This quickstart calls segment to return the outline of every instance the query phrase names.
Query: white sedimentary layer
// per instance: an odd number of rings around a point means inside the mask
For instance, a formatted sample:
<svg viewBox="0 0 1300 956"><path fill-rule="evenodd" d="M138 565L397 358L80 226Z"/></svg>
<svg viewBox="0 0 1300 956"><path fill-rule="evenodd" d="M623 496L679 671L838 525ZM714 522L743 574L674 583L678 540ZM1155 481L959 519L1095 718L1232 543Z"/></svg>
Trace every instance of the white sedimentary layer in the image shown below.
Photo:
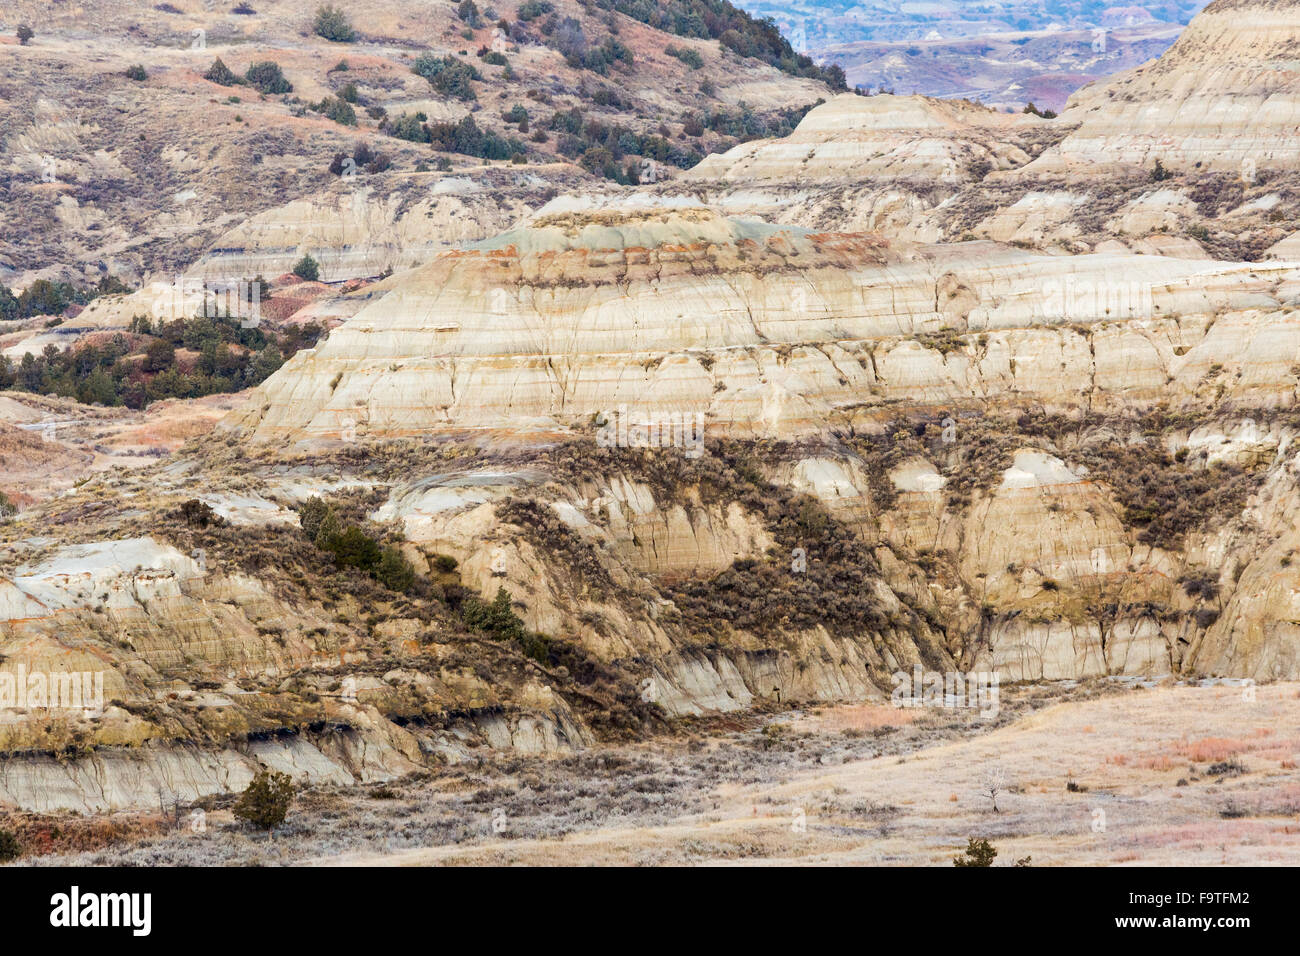
<svg viewBox="0 0 1300 956"><path fill-rule="evenodd" d="M1231 264L1120 254L1067 257L1035 255L989 244L943 246L892 245L861 235L823 235L723 217L706 209L631 209L552 216L394 278L320 347L297 355L255 393L239 422L262 436L329 437L418 434L440 429L536 430L586 425L597 416L624 415L643 425L699 414L712 433L786 435L815 431L887 400L995 402L1008 395L1069 406L1086 394L1102 405L1194 395L1213 365L1240 365L1245 372L1227 386L1236 391L1291 390L1290 356L1300 345L1300 321L1280 303L1276 288L1297 273L1288 263ZM968 335L941 348L930 335Z"/></svg>

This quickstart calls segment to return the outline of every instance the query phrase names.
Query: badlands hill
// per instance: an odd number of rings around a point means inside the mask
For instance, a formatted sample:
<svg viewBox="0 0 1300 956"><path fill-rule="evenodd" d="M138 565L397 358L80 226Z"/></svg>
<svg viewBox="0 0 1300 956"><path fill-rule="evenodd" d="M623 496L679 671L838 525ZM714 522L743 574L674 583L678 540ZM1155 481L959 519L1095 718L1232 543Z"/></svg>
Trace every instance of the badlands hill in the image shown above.
<svg viewBox="0 0 1300 956"><path fill-rule="evenodd" d="M1295 55L1300 34L1300 6L1289 0L1216 0L1195 17L1174 45L1158 60L1081 91L1073 98L1061 119L1080 124L1059 146L1041 156L1029 171L1088 175L1098 165L1152 168L1157 159L1170 169L1227 172L1250 183L1266 172L1292 173L1300 156L1300 142L1295 135L1300 106Z"/></svg>
<svg viewBox="0 0 1300 956"><path fill-rule="evenodd" d="M780 438L862 427L888 402L1035 403L1053 410L1077 405L1082 394L1095 409L1120 408L1135 401L1196 401L1209 365L1250 355L1256 335L1281 336L1273 314L1293 292L1291 266L1233 265L1114 254L1059 259L981 243L924 246L728 219L704 208L670 207L543 214L526 226L451 254L366 291L369 302L317 349L302 351L251 400L248 424L259 437L338 436L344 428L361 435L408 436L443 428L572 428L622 406L634 416L700 415L729 437L756 434ZM1244 310L1270 313L1225 352L1225 342L1189 338L1188 317ZM1228 397L1259 396L1273 375L1256 365L1247 381L1228 383ZM1062 326L1104 324L1095 334L1063 333Z"/></svg>
<svg viewBox="0 0 1300 956"><path fill-rule="evenodd" d="M973 104L883 94L867 97L840 96L813 110L790 138L745 143L699 164L682 180L657 187L667 195L688 195L737 213L826 230L875 230L921 242L986 238L1061 255L1113 250L1232 261L1294 258L1296 221L1300 213L1300 180L1295 171L1294 102L1297 92L1294 50L1300 42L1300 5L1266 1L1210 4L1160 59L1079 90L1058 118L1004 114Z"/></svg>
<svg viewBox="0 0 1300 956"><path fill-rule="evenodd" d="M839 180L852 168L858 178L938 178L950 184L966 180L974 167L986 173L996 169L1014 169L1027 163L1031 156L1024 150L1044 124L1022 114L1004 114L964 101L939 101L920 96L881 95L866 97L845 94L810 112L791 135L775 141L762 139L707 158L691 170L691 179L722 179L736 183L772 181L795 176L806 183Z"/></svg>
<svg viewBox="0 0 1300 956"><path fill-rule="evenodd" d="M495 234L556 193L607 179L668 178L700 157L739 140L788 129L806 107L830 94L829 74L792 52L780 36L725 3L710 5L710 15L653 25L600 4L553 0L484 3L468 20L447 0L347 0L339 4L353 27L350 40L330 40L312 30L318 0L279 0L219 5L192 0L155 4L97 0L64 5L16 0L5 4L0 55L0 194L9 227L0 238L0 283L20 288L41 277L92 285L107 273L133 287L195 267L203 276L278 276L306 252L321 261L329 281L372 275L413 265L448 244ZM26 46L14 39L15 25L26 22L37 32ZM246 80L250 67L261 64L256 85Z"/></svg>
<svg viewBox="0 0 1300 956"><path fill-rule="evenodd" d="M216 430L144 469L104 471L0 525L0 667L102 673L104 712L49 720L36 710L3 713L0 794L25 808L138 806L240 788L261 763L322 782L376 781L444 762L472 762L481 746L550 753L655 733L679 718L807 701L881 698L897 669L997 671L1006 681L1150 676L1300 678L1300 504L1294 442L1300 431L1300 274L1279 243L1295 226L1288 174L1241 184L1193 167L1158 180L1114 154L1085 179L1037 173L1034 162L1085 121L998 114L974 105L883 97L836 97L804 117L792 151L778 141L739 145L689 178L638 188L581 188L492 233L321 304L343 323L267 377Z"/></svg>
<svg viewBox="0 0 1300 956"><path fill-rule="evenodd" d="M1294 679L1300 666L1291 555L1300 547L1292 442L1300 426L1291 407L1300 379L1295 269L1130 255L1044 256L987 243L929 246L763 225L700 208L631 206L594 212L546 212L519 228L368 288L356 316L274 374L223 427L164 464L101 475L4 525L6 668L38 669L56 660L105 675L106 713L55 724L12 713L4 726L9 748L33 753L0 777L9 799L28 807L152 804L161 786L192 796L240 786L258 760L319 780L381 779L486 745L550 752L654 730L667 718L788 701L878 697L896 669L997 669L1007 680L1170 674ZM327 501L359 552L304 533L298 510L313 496ZM410 563L365 571L366 534ZM1111 297L1113 275L1133 276L1134 298ZM84 752L74 772L39 752Z"/></svg>

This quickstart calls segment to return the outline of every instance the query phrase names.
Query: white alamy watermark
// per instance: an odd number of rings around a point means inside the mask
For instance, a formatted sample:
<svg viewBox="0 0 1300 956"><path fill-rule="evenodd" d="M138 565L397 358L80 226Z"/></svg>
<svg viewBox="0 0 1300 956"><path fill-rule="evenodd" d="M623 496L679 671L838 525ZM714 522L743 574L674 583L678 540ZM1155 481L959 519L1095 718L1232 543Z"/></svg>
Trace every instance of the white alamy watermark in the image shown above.
<svg viewBox="0 0 1300 956"><path fill-rule="evenodd" d="M665 415L634 420L629 415L626 405L620 405L616 411L598 413L594 422L598 427L596 439L599 447L644 448L683 448L688 458L696 458L703 454L704 426L704 412L670 412Z"/></svg>
<svg viewBox="0 0 1300 956"><path fill-rule="evenodd" d="M1104 318L1151 318L1154 311L1151 285L1145 282L1098 279L1069 275L1062 280L1052 279L1043 286L1042 318L1049 320L1071 321Z"/></svg>
<svg viewBox="0 0 1300 956"><path fill-rule="evenodd" d="M62 672L28 671L25 665L19 664L14 672L0 672L0 710L19 710L38 709L79 711L90 716L102 715L104 708L104 671L74 671Z"/></svg>
<svg viewBox="0 0 1300 956"><path fill-rule="evenodd" d="M49 920L51 926L56 928L101 927L130 928L135 937L149 936L151 929L151 909L152 897L150 893L82 893L77 885L73 885L68 893L57 893L50 897L51 910Z"/></svg>
<svg viewBox="0 0 1300 956"><path fill-rule="evenodd" d="M910 675L901 671L891 674L894 687L890 698L895 707L929 707L953 709L976 709L982 718L994 718L999 712L999 674L995 672L948 672L924 671L917 665Z"/></svg>
<svg viewBox="0 0 1300 956"><path fill-rule="evenodd" d="M210 280L194 277L178 277L171 283L160 286L154 298L151 310L154 318L164 320L186 319L195 317L218 318L226 317L239 319L242 328L257 328L260 324L261 280L248 278Z"/></svg>

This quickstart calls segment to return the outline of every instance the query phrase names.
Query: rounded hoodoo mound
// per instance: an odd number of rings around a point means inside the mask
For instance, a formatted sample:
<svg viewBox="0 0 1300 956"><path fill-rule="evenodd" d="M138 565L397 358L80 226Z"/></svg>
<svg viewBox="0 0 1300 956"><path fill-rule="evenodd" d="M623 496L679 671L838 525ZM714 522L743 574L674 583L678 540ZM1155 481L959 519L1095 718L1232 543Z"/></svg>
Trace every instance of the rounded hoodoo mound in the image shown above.
<svg viewBox="0 0 1300 956"><path fill-rule="evenodd" d="M1017 168L1031 159L1018 141L1023 133L1042 122L1033 116L1003 114L966 101L941 101L918 95L907 96L842 94L811 110L789 137L751 141L706 158L690 171L688 179L749 183L757 181L845 182L874 178L928 178L954 184L976 179L989 170Z"/></svg>

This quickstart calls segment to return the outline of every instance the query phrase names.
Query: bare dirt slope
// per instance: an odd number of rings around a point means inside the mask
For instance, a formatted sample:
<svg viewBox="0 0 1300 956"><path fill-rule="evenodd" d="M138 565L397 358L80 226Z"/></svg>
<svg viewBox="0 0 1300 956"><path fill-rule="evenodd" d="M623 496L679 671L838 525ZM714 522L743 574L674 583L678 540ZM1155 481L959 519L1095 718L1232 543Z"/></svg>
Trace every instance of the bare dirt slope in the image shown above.
<svg viewBox="0 0 1300 956"><path fill-rule="evenodd" d="M885 705L838 706L699 725L682 738L552 760L497 757L364 790L317 785L301 795L274 841L247 835L220 802L207 804L200 834L188 816L119 815L108 836L69 820L23 821L33 841L61 826L49 863L396 865L738 865L843 864L948 866L971 837L990 840L998 850L997 867L1029 858L1029 865L1294 865L1300 861L1300 795L1297 685L1267 687L1100 685L1002 689L1002 714L990 723L964 711L909 711ZM65 848L97 842L109 845L70 856ZM998 780L994 813L989 781Z"/></svg>

